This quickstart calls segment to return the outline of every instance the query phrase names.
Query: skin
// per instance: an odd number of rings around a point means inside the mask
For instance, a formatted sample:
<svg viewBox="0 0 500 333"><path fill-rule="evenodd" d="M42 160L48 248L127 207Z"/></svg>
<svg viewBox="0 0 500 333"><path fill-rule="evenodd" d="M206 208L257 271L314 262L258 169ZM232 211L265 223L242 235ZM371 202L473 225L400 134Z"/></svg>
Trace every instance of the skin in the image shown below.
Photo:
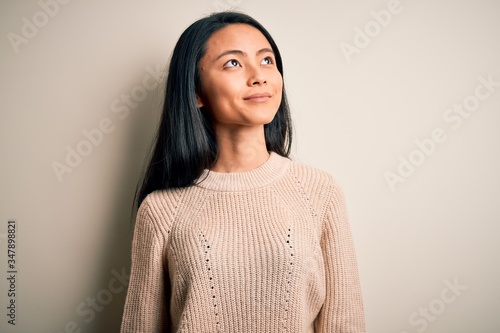
<svg viewBox="0 0 500 333"><path fill-rule="evenodd" d="M282 77L275 64L275 58L270 44L261 32L254 27L244 24L232 24L219 30L212 35L207 42L207 50L200 62L200 76L204 95L198 96L198 107L204 106L211 116L215 133L220 147L219 157L210 170L218 172L238 172L247 171L257 167L265 162L270 157L265 144L264 125L271 122L275 115L281 102L282 92ZM266 96L250 98L256 94L265 94Z"/></svg>

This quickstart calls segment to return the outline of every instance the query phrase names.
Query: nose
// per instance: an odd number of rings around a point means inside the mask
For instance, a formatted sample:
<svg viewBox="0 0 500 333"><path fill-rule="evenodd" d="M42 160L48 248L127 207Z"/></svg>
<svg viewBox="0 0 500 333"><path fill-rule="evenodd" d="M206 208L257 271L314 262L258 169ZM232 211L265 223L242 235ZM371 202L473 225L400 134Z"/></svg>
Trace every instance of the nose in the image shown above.
<svg viewBox="0 0 500 333"><path fill-rule="evenodd" d="M267 81L263 72L262 68L259 66L253 66L248 69L249 70L248 85L253 86L263 85L267 84Z"/></svg>

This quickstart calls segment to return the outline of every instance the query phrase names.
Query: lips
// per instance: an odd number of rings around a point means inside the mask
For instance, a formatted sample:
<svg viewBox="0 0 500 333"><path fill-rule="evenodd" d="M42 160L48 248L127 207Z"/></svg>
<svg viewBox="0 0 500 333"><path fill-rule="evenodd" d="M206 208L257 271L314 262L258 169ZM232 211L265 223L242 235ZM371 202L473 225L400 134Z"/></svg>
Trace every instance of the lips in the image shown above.
<svg viewBox="0 0 500 333"><path fill-rule="evenodd" d="M267 93L256 93L251 95L250 95L244 98L244 100L255 101L264 101L269 99L270 97L271 99L271 94Z"/></svg>

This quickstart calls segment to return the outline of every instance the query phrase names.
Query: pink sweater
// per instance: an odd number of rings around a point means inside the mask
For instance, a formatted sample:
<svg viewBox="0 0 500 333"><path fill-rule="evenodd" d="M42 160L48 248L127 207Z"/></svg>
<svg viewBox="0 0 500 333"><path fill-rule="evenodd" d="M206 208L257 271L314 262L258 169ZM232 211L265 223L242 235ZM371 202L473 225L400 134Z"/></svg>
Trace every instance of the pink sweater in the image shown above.
<svg viewBox="0 0 500 333"><path fill-rule="evenodd" d="M201 183L187 188L156 191L147 196L138 211L133 242L131 275L121 329L122 333L179 332L201 333L224 332L360 333L365 331L362 299L354 248L343 196L339 186L328 173L271 153L270 157L264 164L250 171L234 173L203 172Z"/></svg>

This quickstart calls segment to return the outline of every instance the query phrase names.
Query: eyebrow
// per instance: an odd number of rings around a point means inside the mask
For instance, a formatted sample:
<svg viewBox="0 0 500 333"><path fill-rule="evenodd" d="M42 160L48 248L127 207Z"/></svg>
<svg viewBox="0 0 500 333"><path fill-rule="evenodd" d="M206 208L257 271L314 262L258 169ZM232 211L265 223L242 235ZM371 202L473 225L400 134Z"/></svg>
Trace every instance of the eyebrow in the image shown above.
<svg viewBox="0 0 500 333"><path fill-rule="evenodd" d="M218 55L214 61L216 61L223 57L224 56L230 54L235 54L243 56L247 56L247 53L244 52L240 50L227 50ZM274 56L274 52L272 49L268 48L264 48L258 51L257 51L256 55L258 55L264 53L272 53Z"/></svg>

